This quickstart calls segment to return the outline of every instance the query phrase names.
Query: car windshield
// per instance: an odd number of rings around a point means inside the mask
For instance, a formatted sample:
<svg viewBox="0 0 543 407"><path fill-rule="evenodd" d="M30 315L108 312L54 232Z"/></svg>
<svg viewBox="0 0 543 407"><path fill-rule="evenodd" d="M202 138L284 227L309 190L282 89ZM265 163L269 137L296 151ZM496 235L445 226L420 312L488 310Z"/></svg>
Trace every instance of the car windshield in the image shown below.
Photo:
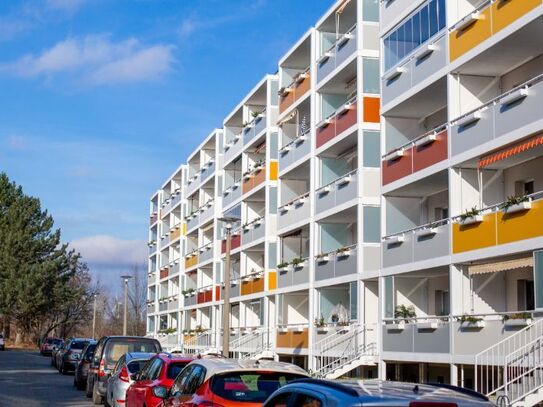
<svg viewBox="0 0 543 407"><path fill-rule="evenodd" d="M290 381L304 377L296 374L275 372L245 371L240 372L232 372L216 375L212 381L211 387L213 392L218 396L225 399L239 402L262 403L275 391Z"/></svg>
<svg viewBox="0 0 543 407"><path fill-rule="evenodd" d="M96 344L92 344L88 346L85 352L87 354L93 354L96 348Z"/></svg>
<svg viewBox="0 0 543 407"><path fill-rule="evenodd" d="M160 351L159 345L155 341L145 340L144 341L135 339L136 340L131 340L115 341L110 343L108 347L106 344L105 358L108 363L116 363L123 354L130 352L155 353Z"/></svg>
<svg viewBox="0 0 543 407"><path fill-rule="evenodd" d="M137 360L129 362L128 366L127 366L130 373L131 374L138 373L143 367L146 364L147 360Z"/></svg>
<svg viewBox="0 0 543 407"><path fill-rule="evenodd" d="M72 350L82 350L88 342L80 341L75 341L71 343L70 348Z"/></svg>
<svg viewBox="0 0 543 407"><path fill-rule="evenodd" d="M171 363L168 367L167 374L167 378L170 379L175 380L178 375L181 371L188 363L189 362L173 362L175 363Z"/></svg>
<svg viewBox="0 0 543 407"><path fill-rule="evenodd" d="M55 342L55 340L50 338L51 339L46 339L45 344L54 344Z"/></svg>

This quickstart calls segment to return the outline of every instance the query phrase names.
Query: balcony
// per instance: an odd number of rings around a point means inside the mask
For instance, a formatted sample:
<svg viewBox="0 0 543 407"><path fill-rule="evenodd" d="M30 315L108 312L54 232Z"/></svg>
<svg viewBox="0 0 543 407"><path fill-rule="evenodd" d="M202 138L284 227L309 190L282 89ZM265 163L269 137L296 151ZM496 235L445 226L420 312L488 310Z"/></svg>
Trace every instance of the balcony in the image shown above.
<svg viewBox="0 0 543 407"><path fill-rule="evenodd" d="M165 202L162 208L162 213L165 214L169 212L177 206L181 201L181 195L179 187L175 192L173 192L170 196Z"/></svg>
<svg viewBox="0 0 543 407"><path fill-rule="evenodd" d="M159 279L163 279L168 277L169 273L169 268L170 267L166 266L162 268L159 273Z"/></svg>
<svg viewBox="0 0 543 407"><path fill-rule="evenodd" d="M173 242L180 238L181 234L181 224L178 224L172 228L169 233L169 236L170 242Z"/></svg>
<svg viewBox="0 0 543 407"><path fill-rule="evenodd" d="M186 218L187 230L188 232L199 226L213 218L214 212L214 202L212 198L203 205L197 209L190 215Z"/></svg>
<svg viewBox="0 0 543 407"><path fill-rule="evenodd" d="M423 318L413 318L408 320L408 322L397 320L382 326L382 346L383 352L422 353L428 353L449 354L451 350L450 335L450 331L451 327L445 316L443 319L425 317Z"/></svg>
<svg viewBox="0 0 543 407"><path fill-rule="evenodd" d="M172 276L173 276L179 273L180 269L180 261L178 260L173 260L169 265L169 275Z"/></svg>
<svg viewBox="0 0 543 407"><path fill-rule="evenodd" d="M199 258L198 251L196 250L186 255L185 258L185 262L184 266L186 270L196 266L199 262Z"/></svg>
<svg viewBox="0 0 543 407"><path fill-rule="evenodd" d="M150 226L153 226L158 220L158 214L155 210L151 216L150 214Z"/></svg>
<svg viewBox="0 0 543 407"><path fill-rule="evenodd" d="M214 256L213 251L213 242L206 244L198 249L199 255L198 261L201 264L205 263L213 259Z"/></svg>
<svg viewBox="0 0 543 407"><path fill-rule="evenodd" d="M197 304L201 304L213 301L213 295L214 285L204 287L200 288L197 290L196 301Z"/></svg>
<svg viewBox="0 0 543 407"><path fill-rule="evenodd" d="M448 133L447 126L443 125L426 133L401 147L397 149L393 150L383 157L382 166L382 178L383 186L387 184L427 168L448 158Z"/></svg>
<svg viewBox="0 0 543 407"><path fill-rule="evenodd" d="M241 154L243 147L243 132L241 131L237 134L232 136L230 140L226 142L224 149L224 163L230 163L233 159Z"/></svg>
<svg viewBox="0 0 543 407"><path fill-rule="evenodd" d="M453 238L452 250L453 254L535 238L543 236L543 224L541 220L543 216L543 191L526 196L527 201L506 207L507 203L503 203L485 208L472 216L463 215L454 219L452 238Z"/></svg>
<svg viewBox="0 0 543 407"><path fill-rule="evenodd" d="M278 265L277 276L277 288L286 288L294 286L301 284L309 284L309 266L307 258L300 261L285 263Z"/></svg>
<svg viewBox="0 0 543 407"><path fill-rule="evenodd" d="M332 72L336 68L346 61L350 56L354 54L357 48L356 25L354 25L344 34L326 51L323 54L317 62L317 81L320 82Z"/></svg>
<svg viewBox="0 0 543 407"><path fill-rule="evenodd" d="M450 30L449 38L450 54L450 61L452 62L516 21L520 18L541 5L541 0L527 0L495 1L487 0L454 25Z"/></svg>
<svg viewBox="0 0 543 407"><path fill-rule="evenodd" d="M279 113L281 114L284 112L297 101L307 94L311 86L310 68L307 68L306 70L296 75L292 83L285 87L279 90L280 99L279 102Z"/></svg>
<svg viewBox="0 0 543 407"><path fill-rule="evenodd" d="M505 93L496 98L452 121L450 126L451 142L451 151L452 157L459 154L514 132L522 136L526 136L542 128L538 123L541 119L541 107L543 103L543 75L540 75Z"/></svg>
<svg viewBox="0 0 543 407"><path fill-rule="evenodd" d="M235 298L240 296L240 286L241 282L239 278L237 279L233 279L231 280L230 289L230 298ZM221 288L221 292L224 291L224 287L222 285ZM223 295L221 294L220 298L223 298Z"/></svg>
<svg viewBox="0 0 543 407"><path fill-rule="evenodd" d="M241 183L241 179L235 182L223 192L222 203L223 208L226 208L241 198L242 192Z"/></svg>
<svg viewBox="0 0 543 407"><path fill-rule="evenodd" d="M241 236L238 232L237 234L233 234L231 237L231 250L234 250L240 247L241 243ZM224 238L221 243L221 252L222 254L226 253L226 241Z"/></svg>
<svg viewBox="0 0 543 407"><path fill-rule="evenodd" d="M170 236L168 232L161 237L160 246L161 250L162 249L167 246L170 242Z"/></svg>
<svg viewBox="0 0 543 407"><path fill-rule="evenodd" d="M282 229L295 224L301 221L305 220L309 220L310 216L310 210L309 193L305 193L278 208L278 213L277 224L278 230L282 230Z"/></svg>
<svg viewBox="0 0 543 407"><path fill-rule="evenodd" d="M242 187L241 185L242 194L246 194L266 181L266 172L265 163L256 164L255 168L251 169L247 171L243 174ZM275 167L275 174L277 174L277 162L270 162L270 173Z"/></svg>
<svg viewBox="0 0 543 407"><path fill-rule="evenodd" d="M248 144L266 128L266 112L264 111L255 116L253 120L244 127L243 132L243 140L244 146Z"/></svg>
<svg viewBox="0 0 543 407"><path fill-rule="evenodd" d="M358 273L357 260L358 245L355 245L343 247L332 252L322 253L316 256L315 261L315 281L339 277Z"/></svg>
<svg viewBox="0 0 543 407"><path fill-rule="evenodd" d="M265 284L264 271L257 271L246 275L241 278L241 282L240 293L242 295L248 295L263 292L265 288Z"/></svg>
<svg viewBox="0 0 543 407"><path fill-rule="evenodd" d="M349 172L332 182L319 188L315 192L315 206L317 214L324 212L351 201L358 197L358 170L356 169L350 172Z"/></svg>
<svg viewBox="0 0 543 407"><path fill-rule="evenodd" d="M451 226L448 219L443 220L416 227L416 228L384 237L382 246L383 256L383 267L390 267L409 264L414 262L434 259L443 256L448 256L450 253L450 230Z"/></svg>
<svg viewBox="0 0 543 407"><path fill-rule="evenodd" d="M317 123L316 138L316 147L319 148L353 126L357 124L357 98L355 97L346 102L342 107L318 124Z"/></svg>
<svg viewBox="0 0 543 407"><path fill-rule="evenodd" d="M254 220L242 226L241 237L241 245L245 246L246 245L251 244L255 242L264 238L265 236L265 232L266 228L265 223L265 219L262 217Z"/></svg>
<svg viewBox="0 0 543 407"><path fill-rule="evenodd" d="M206 162L200 170L200 176L199 174L200 183L205 183L206 180L215 173L216 164L214 159L210 159L207 163Z"/></svg>
<svg viewBox="0 0 543 407"><path fill-rule="evenodd" d="M196 292L193 290L189 292L184 293L184 306L187 307L193 306L197 304L197 299Z"/></svg>
<svg viewBox="0 0 543 407"><path fill-rule="evenodd" d="M309 342L308 333L309 329L307 324L281 325L281 324L277 326L276 343L276 347L278 348L303 349L307 349Z"/></svg>
<svg viewBox="0 0 543 407"><path fill-rule="evenodd" d="M308 130L284 146L279 150L279 168L282 172L291 165L308 156L311 150L311 144L309 139L310 131Z"/></svg>
<svg viewBox="0 0 543 407"><path fill-rule="evenodd" d="M156 240L154 240L148 243L149 249L149 254L150 256L154 254L157 250L157 244Z"/></svg>

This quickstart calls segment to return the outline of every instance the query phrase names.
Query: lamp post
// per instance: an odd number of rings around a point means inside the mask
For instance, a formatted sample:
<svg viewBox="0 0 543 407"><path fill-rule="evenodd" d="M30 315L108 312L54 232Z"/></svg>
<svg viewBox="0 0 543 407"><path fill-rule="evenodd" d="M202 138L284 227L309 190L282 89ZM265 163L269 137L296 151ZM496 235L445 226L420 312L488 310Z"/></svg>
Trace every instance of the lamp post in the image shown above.
<svg viewBox="0 0 543 407"><path fill-rule="evenodd" d="M224 273L223 312L222 322L223 328L223 335L222 352L224 357L229 357L230 315L230 293L231 261L231 240L233 224L240 219L239 218L231 217L225 217L217 219L225 223L224 227L226 231L225 263Z"/></svg>
<svg viewBox="0 0 543 407"><path fill-rule="evenodd" d="M96 310L97 294L94 294L93 312L93 316L92 333L92 338L95 339L96 321Z"/></svg>
<svg viewBox="0 0 543 407"><path fill-rule="evenodd" d="M124 275L120 277L124 280L124 308L123 329L123 336L127 336L127 324L128 294L128 282L131 277L132 279L132 276L128 275Z"/></svg>

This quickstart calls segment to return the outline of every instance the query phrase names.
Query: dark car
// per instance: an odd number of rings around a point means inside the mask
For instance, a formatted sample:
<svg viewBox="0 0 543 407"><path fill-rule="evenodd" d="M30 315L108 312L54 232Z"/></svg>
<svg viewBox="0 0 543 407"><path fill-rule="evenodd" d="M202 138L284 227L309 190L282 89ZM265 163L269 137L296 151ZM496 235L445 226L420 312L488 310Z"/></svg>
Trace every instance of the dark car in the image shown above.
<svg viewBox="0 0 543 407"><path fill-rule="evenodd" d="M162 349L160 343L155 339L143 337L113 336L107 336L101 338L98 342L89 370L86 388L86 393L88 397L92 397L94 404L101 404L106 393L107 381L120 357L129 352L159 353Z"/></svg>
<svg viewBox="0 0 543 407"><path fill-rule="evenodd" d="M46 338L45 338L40 347L40 354L43 356L50 356L52 353L53 347L56 346L58 347L63 341L60 338L48 337Z"/></svg>
<svg viewBox="0 0 543 407"><path fill-rule="evenodd" d="M63 349L57 354L57 366L59 373L66 374L70 371L74 371L78 364L80 359L81 353L84 347L89 343L91 339L85 338L72 338L65 342Z"/></svg>
<svg viewBox="0 0 543 407"><path fill-rule="evenodd" d="M61 340L61 341L58 345L54 345L52 349L51 356L51 366L53 366L58 369L57 360L58 362L58 354L63 351L64 348L67 341Z"/></svg>
<svg viewBox="0 0 543 407"><path fill-rule="evenodd" d="M265 403L263 407L316 407L339 406L343 407L356 406L371 406L375 407L384 406L407 407L473 407L494 406L487 397L473 391L449 385L435 384L419 384L377 380L359 381L333 381L310 379L299 379L281 387L271 395Z"/></svg>
<svg viewBox="0 0 543 407"><path fill-rule="evenodd" d="M86 384L89 367L93 357L97 342L95 340L91 340L83 349L81 353L80 359L75 370L74 375L74 386L79 390L85 390Z"/></svg>

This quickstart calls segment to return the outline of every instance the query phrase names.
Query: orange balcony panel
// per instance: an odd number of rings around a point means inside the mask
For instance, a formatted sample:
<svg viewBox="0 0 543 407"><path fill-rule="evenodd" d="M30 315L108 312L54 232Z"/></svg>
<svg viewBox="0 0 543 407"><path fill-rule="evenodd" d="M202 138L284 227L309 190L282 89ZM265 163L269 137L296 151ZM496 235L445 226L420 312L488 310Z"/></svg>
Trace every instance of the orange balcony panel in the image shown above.
<svg viewBox="0 0 543 407"><path fill-rule="evenodd" d="M283 96L280 96L279 107L279 113L280 113L284 112L287 108L293 104L295 100L295 96L294 91L290 91L290 92Z"/></svg>
<svg viewBox="0 0 543 407"><path fill-rule="evenodd" d="M257 186L263 183L265 180L266 175L264 169L261 169L254 173L253 173L251 177L243 182L242 187L242 193L244 194L250 191Z"/></svg>
<svg viewBox="0 0 543 407"><path fill-rule="evenodd" d="M502 244L539 237L543 236L543 200L532 202L532 206L530 210L512 213L503 212L499 212L497 216L498 228L498 244Z"/></svg>
<svg viewBox="0 0 543 407"><path fill-rule="evenodd" d="M193 339L195 335L183 335L183 340L185 344L189 342Z"/></svg>
<svg viewBox="0 0 543 407"><path fill-rule="evenodd" d="M291 332L278 332L276 338L276 347L289 348L291 343Z"/></svg>
<svg viewBox="0 0 543 407"><path fill-rule="evenodd" d="M492 29L493 33L496 33L509 25L538 6L543 4L541 0L510 0L506 1L497 1L492 4Z"/></svg>
<svg viewBox="0 0 543 407"><path fill-rule="evenodd" d="M215 285L215 301L219 301L221 298L221 286L217 285L216 287Z"/></svg>
<svg viewBox="0 0 543 407"><path fill-rule="evenodd" d="M185 269L193 267L197 264L198 264L198 256L196 255L189 258L185 258Z"/></svg>
<svg viewBox="0 0 543 407"><path fill-rule="evenodd" d="M240 292L241 295L247 295L252 293L252 282L250 281L245 281L241 283Z"/></svg>
<svg viewBox="0 0 543 407"><path fill-rule="evenodd" d="M363 121L366 122L376 123L380 123L380 98L376 97L363 97L363 110L364 108L363 117Z"/></svg>
<svg viewBox="0 0 543 407"><path fill-rule="evenodd" d="M448 153L447 130L445 130L438 134L435 141L429 144L420 147L414 146L413 149L413 172L419 171L432 165L442 161L448 158Z"/></svg>
<svg viewBox="0 0 543 407"><path fill-rule="evenodd" d="M214 290L210 289L204 292L204 302L211 302L213 300L212 295L213 295L213 291Z"/></svg>
<svg viewBox="0 0 543 407"><path fill-rule="evenodd" d="M272 272L268 272L268 290L273 290L277 288L277 275L275 271L270 271Z"/></svg>
<svg viewBox="0 0 543 407"><path fill-rule="evenodd" d="M186 223L183 223L182 226L182 233L184 237L186 235L186 231L187 227Z"/></svg>
<svg viewBox="0 0 543 407"><path fill-rule="evenodd" d="M382 178L383 186L387 184L402 178L412 173L413 171L413 165L412 161L413 149L410 148L404 151L404 155L394 160L383 160L382 165Z"/></svg>
<svg viewBox="0 0 543 407"><path fill-rule="evenodd" d="M178 239L180 236L180 229L176 229L170 232L170 240L172 241Z"/></svg>
<svg viewBox="0 0 543 407"><path fill-rule="evenodd" d="M302 97L309 91L311 84L311 79L310 74L306 73L307 77L304 78L296 85L295 90L295 100L299 100Z"/></svg>
<svg viewBox="0 0 543 407"><path fill-rule="evenodd" d="M205 293L203 292L198 292L197 295L197 304L200 304L205 302Z"/></svg>
<svg viewBox="0 0 543 407"><path fill-rule="evenodd" d="M492 34L491 9L488 7L480 12L480 18L469 26L461 30L457 29L449 34L450 61L453 61L464 54L490 37Z"/></svg>
<svg viewBox="0 0 543 407"><path fill-rule="evenodd" d="M272 161L270 162L269 171L269 179L272 181L276 181L278 178L278 162L276 161Z"/></svg>
<svg viewBox="0 0 543 407"><path fill-rule="evenodd" d="M316 147L319 148L327 142L335 137L335 118L331 118L329 123L323 127L318 128L316 132Z"/></svg>
<svg viewBox="0 0 543 407"><path fill-rule="evenodd" d="M241 243L241 235L237 234L236 235L232 235L231 240L231 250L233 250L239 247ZM223 255L226 251L226 240L223 240L221 243L221 252Z"/></svg>
<svg viewBox="0 0 543 407"><path fill-rule="evenodd" d="M353 126L357 123L357 113L356 102L352 109L348 109L345 113L338 115L336 121L336 129L335 131L336 137Z"/></svg>
<svg viewBox="0 0 543 407"><path fill-rule="evenodd" d="M264 278L258 278L252 282L252 293L258 293L264 291Z"/></svg>
<svg viewBox="0 0 543 407"><path fill-rule="evenodd" d="M492 213L483 216L483 221L479 223L464 226L457 223L453 224L453 253L458 253L493 246L497 244L496 224L496 213Z"/></svg>
<svg viewBox="0 0 543 407"><path fill-rule="evenodd" d="M307 348L308 346L308 329L305 329L301 332L292 332L292 336L291 345L292 348Z"/></svg>
<svg viewBox="0 0 543 407"><path fill-rule="evenodd" d="M169 273L169 268L164 268L166 269L160 270L160 279L162 279L168 277Z"/></svg>

